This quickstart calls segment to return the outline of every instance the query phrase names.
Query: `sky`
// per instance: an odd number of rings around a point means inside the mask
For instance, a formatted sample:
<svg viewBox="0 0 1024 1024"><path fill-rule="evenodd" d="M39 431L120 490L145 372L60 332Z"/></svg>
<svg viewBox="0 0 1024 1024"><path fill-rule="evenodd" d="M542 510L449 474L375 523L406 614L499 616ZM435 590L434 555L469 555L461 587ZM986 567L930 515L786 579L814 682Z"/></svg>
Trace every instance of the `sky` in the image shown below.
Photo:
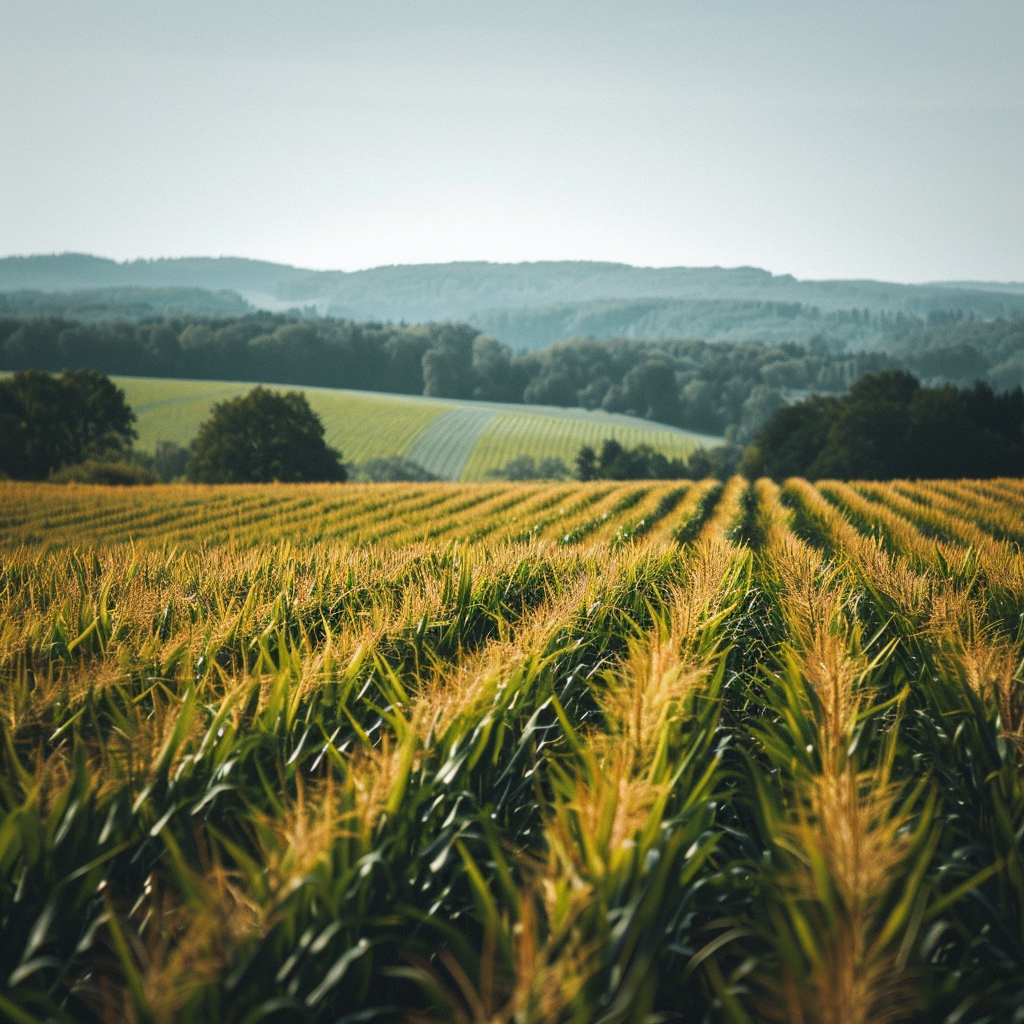
<svg viewBox="0 0 1024 1024"><path fill-rule="evenodd" d="M392 263L588 259L652 266L756 266L805 278L866 277L899 281L1024 279L1024 0L370 0L0 0L0 255L79 251L121 259L190 255L234 255L344 271Z"/></svg>

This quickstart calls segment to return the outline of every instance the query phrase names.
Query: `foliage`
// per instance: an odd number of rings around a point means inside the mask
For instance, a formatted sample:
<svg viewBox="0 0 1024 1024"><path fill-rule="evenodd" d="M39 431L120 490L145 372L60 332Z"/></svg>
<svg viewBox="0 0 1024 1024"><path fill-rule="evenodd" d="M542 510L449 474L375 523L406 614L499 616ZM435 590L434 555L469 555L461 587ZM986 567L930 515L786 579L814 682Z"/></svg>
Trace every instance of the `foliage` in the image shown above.
<svg viewBox="0 0 1024 1024"><path fill-rule="evenodd" d="M738 471L744 449L734 444L726 444L697 449L691 453L687 460L688 477L696 480L712 477L722 480L726 480Z"/></svg>
<svg viewBox="0 0 1024 1024"><path fill-rule="evenodd" d="M1024 474L1024 392L1020 389L998 396L980 382L967 391L949 387L925 389L907 372L894 371L862 378L844 398L815 398L779 411L759 433L743 461L749 476L764 473L780 480L788 476L883 479L902 477L933 478L960 476L978 478Z"/></svg>
<svg viewBox="0 0 1024 1024"><path fill-rule="evenodd" d="M531 456L525 455L514 458L501 467L496 467L488 471L487 477L493 479L501 479L513 481L536 480L562 480L569 477L569 469L561 458L545 458L538 461Z"/></svg>
<svg viewBox="0 0 1024 1024"><path fill-rule="evenodd" d="M622 480L635 479L679 479L687 476L685 463L679 459L669 459L644 444L632 449L625 448L612 438L604 442L599 455L589 446L581 447L576 459L576 475L579 480L612 479Z"/></svg>
<svg viewBox="0 0 1024 1024"><path fill-rule="evenodd" d="M154 318L141 322L84 323L50 317L0 319L0 368L57 370L70 365L125 375L317 385L440 397L604 409L717 435L731 430L737 443L747 443L785 399L795 393L843 393L864 375L906 366L929 380L967 383L983 378L999 391L1024 384L1024 365L1020 358L1024 317L987 322L932 316L929 323L902 314L877 325L890 339L884 350L846 352L817 338L805 344L766 345L752 342L570 338L521 355L469 325L446 323L407 327L261 313L235 317ZM855 310L843 315L858 325L867 317ZM784 322L783 311L775 310L772 318Z"/></svg>
<svg viewBox="0 0 1024 1024"><path fill-rule="evenodd" d="M379 482L425 482L439 479L416 463L397 456L395 457L373 459L346 467L349 478L356 481Z"/></svg>
<svg viewBox="0 0 1024 1024"><path fill-rule="evenodd" d="M160 478L141 462L127 459L109 461L91 460L66 466L51 475L50 481L54 483L81 483L114 486L130 486L156 483Z"/></svg>
<svg viewBox="0 0 1024 1024"><path fill-rule="evenodd" d="M616 480L655 479L700 479L710 476L726 479L734 473L740 457L740 450L729 445L706 449L698 449L690 454L689 459L669 458L645 443L630 449L613 439L604 441L599 454L589 446L582 446L576 457L576 477L581 480L611 479Z"/></svg>
<svg viewBox="0 0 1024 1024"><path fill-rule="evenodd" d="M140 322L116 321L92 324L47 317L0 321L0 369L58 369L64 366L83 366L112 374L222 380L248 380L290 384L307 384L412 394L424 393L423 356L429 350L471 346L477 332L463 325L441 324L410 328L334 320L305 320L294 317L260 312L238 317L171 318Z"/></svg>
<svg viewBox="0 0 1024 1024"><path fill-rule="evenodd" d="M277 393L257 386L245 396L217 403L210 418L201 426L192 446L192 456L187 466L188 478L195 482L268 482L344 481L346 477L340 453L326 445L323 425L300 392Z"/></svg>
<svg viewBox="0 0 1024 1024"><path fill-rule="evenodd" d="M122 453L136 435L133 426L135 415L125 402L124 394L103 374L87 370L65 371L58 377L40 371L26 370L0 380L0 470L13 479L43 479L63 466Z"/></svg>
<svg viewBox="0 0 1024 1024"><path fill-rule="evenodd" d="M167 440L158 441L151 458L146 460L145 464L164 482L169 482L184 477L191 454L190 449Z"/></svg>
<svg viewBox="0 0 1024 1024"><path fill-rule="evenodd" d="M842 392L864 374L894 367L897 362L882 353L841 354L819 345L774 347L750 343L572 339L521 355L466 324L444 323L410 327L257 313L233 318L156 319L144 322L81 323L48 317L0 320L0 369L86 367L122 375L311 385L437 397L588 408L623 413L706 433L722 434L730 427L746 441L791 389Z"/></svg>
<svg viewBox="0 0 1024 1024"><path fill-rule="evenodd" d="M139 321L171 316L239 316L251 311L251 306L234 291L211 291L194 287L154 288L130 286L118 288L100 288L53 292L33 290L0 292L0 318L54 317L85 322L102 322L112 320Z"/></svg>
<svg viewBox="0 0 1024 1024"><path fill-rule="evenodd" d="M1018 315L1005 319L984 320L958 310L954 313L933 311L925 321L905 318L893 327L889 349L918 376L930 382L970 384L979 379L985 380L998 392L1024 385L1024 316Z"/></svg>
<svg viewBox="0 0 1024 1024"><path fill-rule="evenodd" d="M121 484L167 482L184 480L187 466L192 454L191 449L163 439L157 443L153 452L135 447L109 453L102 459L88 460L84 463L68 466L50 475L51 482L84 482Z"/></svg>

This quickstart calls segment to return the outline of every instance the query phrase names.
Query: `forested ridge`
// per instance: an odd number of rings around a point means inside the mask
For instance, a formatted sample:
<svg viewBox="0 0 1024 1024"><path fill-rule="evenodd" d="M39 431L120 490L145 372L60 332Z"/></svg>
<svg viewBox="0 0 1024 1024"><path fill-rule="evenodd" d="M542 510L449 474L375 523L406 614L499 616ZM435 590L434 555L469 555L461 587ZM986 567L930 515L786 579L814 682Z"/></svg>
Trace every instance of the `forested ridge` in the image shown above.
<svg viewBox="0 0 1024 1024"><path fill-rule="evenodd" d="M0 370L86 368L121 375L257 381L285 384L323 386L441 397L603 408L709 433L722 433L728 428L750 432L783 402L783 389L844 390L863 374L891 367L892 361L883 355L839 355L797 347L621 340L605 343L581 338L559 343L541 351L517 356L509 348L465 325L442 324L408 327L335 320L302 320L282 315L259 313L237 318L162 319L144 323L114 322L87 324L60 318L0 319Z"/></svg>
<svg viewBox="0 0 1024 1024"><path fill-rule="evenodd" d="M583 337L559 342L539 351L521 354L466 324L451 323L405 326L259 312L239 317L157 317L150 320L86 323L60 317L0 318L0 370L85 368L120 375L254 381L292 385L321 386L453 398L606 409L706 433L725 434L735 441L747 442L772 413L802 392L842 393L864 375L905 367L927 382L988 380L997 390L1009 390L1024 380L1024 317L984 322L950 316L932 317L929 323L904 316L893 322L892 352L837 352L820 341L807 346L619 339L604 343Z"/></svg>
<svg viewBox="0 0 1024 1024"><path fill-rule="evenodd" d="M88 322L123 320L132 322L170 317L220 317L239 316L251 312L253 307L236 292L229 290L213 291L196 287L171 287L155 288L135 286L56 292L25 290L0 293L0 318L51 317Z"/></svg>
<svg viewBox="0 0 1024 1024"><path fill-rule="evenodd" d="M1024 313L1024 292L1019 284L994 285L975 282L911 285L869 280L803 280L753 267L639 267L618 263L568 260L507 263L477 261L383 266L348 272L309 269L238 258L198 258L135 260L121 263L82 254L0 258L0 291L35 289L50 291L127 287L232 289L245 296L302 307L312 304L322 313L348 319L423 322L438 320L469 320L489 334L495 331L481 319L494 311L540 313L543 307L574 307L589 317L591 304L704 300L797 306L826 314L854 309L925 318L934 311L960 310L986 320ZM709 337L706 333L689 330L660 337ZM538 322L530 332L534 340L545 335ZM574 331L546 337L545 342L570 336ZM627 334L619 322L614 335ZM610 338L599 330L580 330Z"/></svg>
<svg viewBox="0 0 1024 1024"><path fill-rule="evenodd" d="M988 321L977 320L958 311L947 313L932 313L925 321L903 316L893 322L887 344L888 351L923 379L966 384L982 378L997 391L1008 390L1024 385L1024 316Z"/></svg>
<svg viewBox="0 0 1024 1024"><path fill-rule="evenodd" d="M718 342L754 342L772 346L815 343L836 351L889 349L895 339L908 339L912 346L918 335L935 325L964 321L985 324L1004 316L1019 316L1024 312L1015 297L987 296L980 303L971 295L951 292L940 297L949 305L931 310L908 302L909 310L865 305L836 308L810 302L739 298L660 298L604 299L566 304L484 310L467 315L467 322L513 346L535 350L562 338L585 336L598 339L631 338L650 340L693 338ZM878 296L868 295L864 298L877 301Z"/></svg>

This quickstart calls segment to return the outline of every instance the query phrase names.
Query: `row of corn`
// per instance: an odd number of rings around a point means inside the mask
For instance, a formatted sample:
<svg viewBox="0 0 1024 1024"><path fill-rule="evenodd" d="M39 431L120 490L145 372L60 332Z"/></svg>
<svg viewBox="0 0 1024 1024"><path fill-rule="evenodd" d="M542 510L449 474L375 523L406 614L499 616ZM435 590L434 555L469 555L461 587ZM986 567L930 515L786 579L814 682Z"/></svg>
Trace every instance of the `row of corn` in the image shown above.
<svg viewBox="0 0 1024 1024"><path fill-rule="evenodd" d="M41 539L0 553L0 1010L14 1021L636 1022L673 1019L732 1022L1014 1021L1024 1000L1024 678L1024 569L1013 514L1024 498L1014 483L849 485L734 481L693 484L407 489L410 502L449 512L478 536L470 543L395 532L361 544L284 537L305 508L338 492L268 488L252 498L277 507L282 533L259 543L178 544L173 509L135 507L168 527L143 545L69 545ZM121 507L82 488L82 507L26 509L17 533L115 522ZM235 491L195 492L187 515L231 516Z"/></svg>

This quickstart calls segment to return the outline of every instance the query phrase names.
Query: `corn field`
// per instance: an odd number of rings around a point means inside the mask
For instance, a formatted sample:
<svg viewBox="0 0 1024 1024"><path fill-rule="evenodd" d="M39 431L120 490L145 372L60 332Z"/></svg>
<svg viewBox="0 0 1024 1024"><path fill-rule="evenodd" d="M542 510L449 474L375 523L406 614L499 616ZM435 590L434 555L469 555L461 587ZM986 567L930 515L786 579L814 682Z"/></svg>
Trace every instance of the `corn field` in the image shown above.
<svg viewBox="0 0 1024 1024"><path fill-rule="evenodd" d="M732 480L693 483L295 486L125 489L0 483L0 1014L16 1022L394 1022L622 1024L661 1021L821 1024L1024 1022L1024 483L1015 481L842 484Z"/></svg>

